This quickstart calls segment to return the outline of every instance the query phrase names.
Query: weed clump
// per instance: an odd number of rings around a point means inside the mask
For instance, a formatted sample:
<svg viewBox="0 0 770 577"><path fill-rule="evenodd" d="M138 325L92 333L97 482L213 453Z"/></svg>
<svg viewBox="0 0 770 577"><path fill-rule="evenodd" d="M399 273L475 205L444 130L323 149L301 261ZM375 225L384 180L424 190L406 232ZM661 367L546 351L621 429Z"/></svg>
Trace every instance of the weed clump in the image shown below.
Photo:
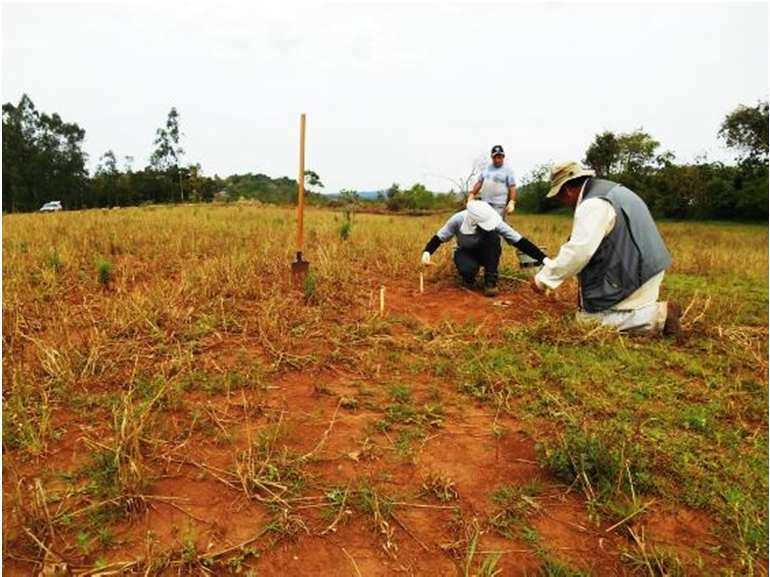
<svg viewBox="0 0 770 577"><path fill-rule="evenodd" d="M523 523L526 517L540 509L540 505L535 500L541 492L540 484L535 481L522 486L514 485L505 485L500 487L492 493L491 498L501 509L489 519L489 523L502 535L508 538L514 538L514 528L524 529Z"/></svg>
<svg viewBox="0 0 770 577"><path fill-rule="evenodd" d="M342 240L346 240L349 238L352 231L352 223L349 211L345 211L345 219L339 228L338 232L339 236Z"/></svg>
<svg viewBox="0 0 770 577"><path fill-rule="evenodd" d="M643 507L638 497L639 492L648 491L653 488L651 472L648 467L646 459L638 447L627 444L618 432L603 433L599 431L586 432L575 427L569 427L559 440L555 446L539 446L541 462L560 479L570 484L576 482L582 487L590 507L596 512L600 509L613 515L622 517Z"/></svg>
<svg viewBox="0 0 770 577"><path fill-rule="evenodd" d="M22 447L34 455L39 455L45 451L48 440L54 433L51 422L51 415L48 391L43 387L35 387L25 384L19 384L8 391L4 400L4 412L3 443L11 448Z"/></svg>
<svg viewBox="0 0 770 577"><path fill-rule="evenodd" d="M49 268L55 272L59 272L63 265L62 261L59 255L57 250L50 253L47 259L46 263Z"/></svg>
<svg viewBox="0 0 770 577"><path fill-rule="evenodd" d="M113 266L111 262L103 258L99 258L96 263L97 273L97 279L99 283L103 288L107 288L110 284L112 280L112 276Z"/></svg>
<svg viewBox="0 0 770 577"><path fill-rule="evenodd" d="M280 449L275 445L282 431L280 424L270 427L262 433L258 439L239 455L235 463L235 476L248 497L265 502L286 505L284 497L296 495L305 485L306 477L303 467L305 460L302 456L292 454L285 445Z"/></svg>
<svg viewBox="0 0 770 577"><path fill-rule="evenodd" d="M303 284L303 292L306 302L313 302L317 295L317 289L318 279L312 272L308 272L304 279Z"/></svg>
<svg viewBox="0 0 770 577"><path fill-rule="evenodd" d="M650 474L640 452L629 446L615 435L602 436L599 432L586 432L570 426L556 447L541 449L544 463L556 476L568 483L585 478L602 493L611 493L617 485L630 489L629 483L633 483L634 489L644 491L652 488ZM625 471L627 465L630 469L632 481L626 478Z"/></svg>
<svg viewBox="0 0 770 577"><path fill-rule="evenodd" d="M456 484L450 477L436 472L431 472L423 482L422 488L424 493L436 497L440 502L445 503L459 499L459 493L457 489Z"/></svg>

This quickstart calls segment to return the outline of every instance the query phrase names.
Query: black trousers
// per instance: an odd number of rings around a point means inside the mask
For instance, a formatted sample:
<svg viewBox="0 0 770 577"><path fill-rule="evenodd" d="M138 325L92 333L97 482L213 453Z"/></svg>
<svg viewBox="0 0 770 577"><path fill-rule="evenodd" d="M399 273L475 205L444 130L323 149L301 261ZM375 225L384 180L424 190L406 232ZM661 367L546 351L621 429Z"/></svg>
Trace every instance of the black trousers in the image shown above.
<svg viewBox="0 0 770 577"><path fill-rule="evenodd" d="M502 250L500 235L494 231L485 232L481 236L479 242L472 248L466 248L458 247L454 253L454 260L457 270L467 284L472 284L480 268L484 268L484 283L487 287L496 285L498 280L498 268Z"/></svg>

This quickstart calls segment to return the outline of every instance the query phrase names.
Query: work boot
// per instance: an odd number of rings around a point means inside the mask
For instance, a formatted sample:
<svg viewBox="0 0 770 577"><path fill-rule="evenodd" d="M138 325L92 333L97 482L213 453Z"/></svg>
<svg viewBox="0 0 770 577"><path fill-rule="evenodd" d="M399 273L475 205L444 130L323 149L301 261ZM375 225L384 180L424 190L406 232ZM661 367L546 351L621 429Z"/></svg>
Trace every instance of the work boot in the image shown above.
<svg viewBox="0 0 770 577"><path fill-rule="evenodd" d="M488 297L495 297L499 294L499 290L496 285L485 285L484 290L484 295Z"/></svg>
<svg viewBox="0 0 770 577"><path fill-rule="evenodd" d="M667 311L665 323L662 331L663 335L670 336L679 336L681 333L681 316L682 312L679 304L670 300L667 304Z"/></svg>
<svg viewBox="0 0 770 577"><path fill-rule="evenodd" d="M460 286L465 289L472 290L475 288L475 283L476 281L474 277L461 276L460 281Z"/></svg>

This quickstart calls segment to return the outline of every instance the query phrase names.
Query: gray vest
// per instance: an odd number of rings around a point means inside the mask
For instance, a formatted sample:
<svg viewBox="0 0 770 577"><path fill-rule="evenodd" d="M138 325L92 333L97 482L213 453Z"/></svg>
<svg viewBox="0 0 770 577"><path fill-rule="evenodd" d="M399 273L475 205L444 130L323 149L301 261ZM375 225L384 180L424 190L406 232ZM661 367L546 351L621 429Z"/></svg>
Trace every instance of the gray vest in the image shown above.
<svg viewBox="0 0 770 577"><path fill-rule="evenodd" d="M609 202L616 211L616 221L613 229L602 241L589 262L579 274L580 285L583 307L589 313L604 311L611 308L629 296L651 278L671 265L672 259L646 205L635 193L621 185L605 180L592 178L587 182L582 199L599 198Z"/></svg>

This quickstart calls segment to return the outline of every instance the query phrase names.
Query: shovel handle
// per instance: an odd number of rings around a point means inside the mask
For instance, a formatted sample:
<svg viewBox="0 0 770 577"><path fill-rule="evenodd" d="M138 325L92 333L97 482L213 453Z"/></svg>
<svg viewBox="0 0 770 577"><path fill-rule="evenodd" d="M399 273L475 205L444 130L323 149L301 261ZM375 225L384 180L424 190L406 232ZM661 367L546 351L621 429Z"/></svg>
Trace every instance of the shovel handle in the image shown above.
<svg viewBox="0 0 770 577"><path fill-rule="evenodd" d="M298 197L297 214L298 232L297 239L298 251L302 252L304 245L304 190L305 160L305 113L302 113L300 119L300 156L298 186Z"/></svg>

